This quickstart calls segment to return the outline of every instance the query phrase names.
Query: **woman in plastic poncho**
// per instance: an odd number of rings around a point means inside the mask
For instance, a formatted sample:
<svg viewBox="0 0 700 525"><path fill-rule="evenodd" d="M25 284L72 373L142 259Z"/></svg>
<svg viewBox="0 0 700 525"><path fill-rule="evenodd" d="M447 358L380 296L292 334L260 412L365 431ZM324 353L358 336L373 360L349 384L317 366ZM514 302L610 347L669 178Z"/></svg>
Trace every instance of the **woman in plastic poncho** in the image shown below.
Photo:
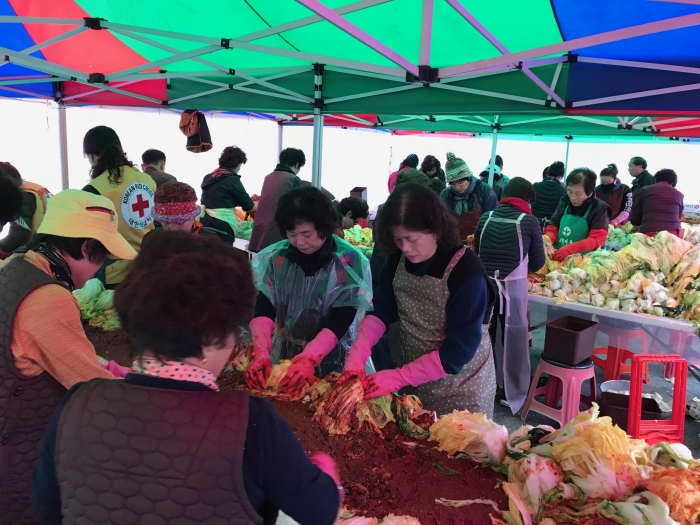
<svg viewBox="0 0 700 525"><path fill-rule="evenodd" d="M144 236L154 228L151 212L153 207L156 184L151 176L138 171L126 156L118 136L114 130L105 126L98 126L89 130L84 137L83 150L91 165L90 175L92 180L83 190L95 194L104 196L111 200L115 207L118 217L118 231L136 252L139 251ZM107 259L106 263L96 275L107 288L113 288L123 280L128 272L129 262L124 260Z"/></svg>
<svg viewBox="0 0 700 525"><path fill-rule="evenodd" d="M280 385L280 390L292 393L297 392L314 379L342 369L348 349L354 339L359 321L371 304L372 286L368 260L348 243L333 234L338 222L338 214L328 198L317 188L309 186L293 190L281 197L274 220L285 239L259 252L253 263L253 272L259 289L253 319L250 324L254 348L253 357L245 375L248 386L254 389L264 389L273 364L289 358L293 363Z"/></svg>
<svg viewBox="0 0 700 525"><path fill-rule="evenodd" d="M345 364L343 378L356 375L364 378L364 367L372 348L392 323L399 321L402 356L399 369L381 371L367 376L366 398L372 398L409 387L401 392L417 394L426 409L443 414L466 409L493 417L496 378L488 327L494 293L484 266L475 253L460 244L457 227L441 198L428 188L413 183L396 188L380 211L377 220L377 241L389 255L383 268L372 311L363 318Z"/></svg>

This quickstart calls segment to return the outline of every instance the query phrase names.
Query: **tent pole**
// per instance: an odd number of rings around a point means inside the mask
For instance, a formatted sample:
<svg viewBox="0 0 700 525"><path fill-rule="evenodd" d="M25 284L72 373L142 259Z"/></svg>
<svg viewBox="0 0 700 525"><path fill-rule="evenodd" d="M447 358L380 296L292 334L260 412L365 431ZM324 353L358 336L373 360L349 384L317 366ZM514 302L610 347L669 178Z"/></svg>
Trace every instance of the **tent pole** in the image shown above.
<svg viewBox="0 0 700 525"><path fill-rule="evenodd" d="M498 123L499 117L496 115L494 118L494 122L492 126L493 130L492 137L492 146L490 162L489 167L489 174L488 183L490 187L493 187L494 175L494 170L497 147L498 135L498 129L501 127Z"/></svg>
<svg viewBox="0 0 700 525"><path fill-rule="evenodd" d="M278 142L277 146L278 152L278 158L281 153L283 149L283 120L282 122L281 120L277 122L278 126Z"/></svg>
<svg viewBox="0 0 700 525"><path fill-rule="evenodd" d="M569 158L570 144L573 137L567 136L566 139L566 144L565 165L565 178L568 172L568 164Z"/></svg>
<svg viewBox="0 0 700 525"><path fill-rule="evenodd" d="M322 90L324 66L323 64L314 64L314 80L315 84L314 91L314 109L313 113L314 117L313 140L312 180L313 187L321 188L322 153L324 116L321 111L325 104L323 98Z"/></svg>
<svg viewBox="0 0 700 525"><path fill-rule="evenodd" d="M62 189L69 189L68 157L67 130L66 109L65 102L61 100L58 103L59 150L61 167L61 179Z"/></svg>

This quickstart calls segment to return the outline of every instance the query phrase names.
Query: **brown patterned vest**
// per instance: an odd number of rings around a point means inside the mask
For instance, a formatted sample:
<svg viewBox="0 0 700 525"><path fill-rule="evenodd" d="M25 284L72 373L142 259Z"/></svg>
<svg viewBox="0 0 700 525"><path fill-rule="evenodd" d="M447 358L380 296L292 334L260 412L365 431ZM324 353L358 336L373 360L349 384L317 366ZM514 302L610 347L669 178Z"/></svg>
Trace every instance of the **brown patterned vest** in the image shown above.
<svg viewBox="0 0 700 525"><path fill-rule="evenodd" d="M262 520L248 500L243 483L242 464L248 417L248 392L191 392L129 384L122 381L93 379L81 387L67 403L59 422L56 445L56 471L61 494L64 525L91 524L138 525L177 523L181 525L260 525Z"/></svg>
<svg viewBox="0 0 700 525"><path fill-rule="evenodd" d="M16 257L0 273L0 525L22 525L39 523L39 519L30 507L31 485L31 476L37 460L37 448L52 414L67 390L46 372L36 377L25 377L15 366L11 346L14 317L20 304L31 292L44 285L60 283L20 257Z"/></svg>

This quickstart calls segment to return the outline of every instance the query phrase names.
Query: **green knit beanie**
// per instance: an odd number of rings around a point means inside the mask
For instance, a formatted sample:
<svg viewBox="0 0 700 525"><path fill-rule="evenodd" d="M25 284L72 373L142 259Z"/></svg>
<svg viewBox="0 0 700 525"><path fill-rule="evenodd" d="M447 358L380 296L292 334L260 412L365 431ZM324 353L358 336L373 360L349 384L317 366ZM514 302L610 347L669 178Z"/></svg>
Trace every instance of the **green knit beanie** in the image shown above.
<svg viewBox="0 0 700 525"><path fill-rule="evenodd" d="M447 152L447 160L445 167L446 183L466 178L471 177L472 173L466 163L461 159L456 157L452 152Z"/></svg>

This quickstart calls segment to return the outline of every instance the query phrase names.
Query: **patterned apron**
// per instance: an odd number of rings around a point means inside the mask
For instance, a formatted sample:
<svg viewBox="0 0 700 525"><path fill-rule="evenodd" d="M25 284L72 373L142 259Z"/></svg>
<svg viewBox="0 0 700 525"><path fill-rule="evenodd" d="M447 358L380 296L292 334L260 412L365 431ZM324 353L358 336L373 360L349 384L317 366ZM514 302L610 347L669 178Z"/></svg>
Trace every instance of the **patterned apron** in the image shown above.
<svg viewBox="0 0 700 525"><path fill-rule="evenodd" d="M446 306L449 298L448 279L452 270L467 250L463 247L454 255L441 279L429 276L418 277L406 272L404 255L401 259L393 283L400 322L401 366L439 348L446 336L447 324ZM488 328L486 323L482 328L482 338L474 356L459 373L415 387L406 387L401 393L417 394L426 409L435 411L440 415L450 413L454 410L466 410L485 414L488 418L493 418L496 383L495 369Z"/></svg>

